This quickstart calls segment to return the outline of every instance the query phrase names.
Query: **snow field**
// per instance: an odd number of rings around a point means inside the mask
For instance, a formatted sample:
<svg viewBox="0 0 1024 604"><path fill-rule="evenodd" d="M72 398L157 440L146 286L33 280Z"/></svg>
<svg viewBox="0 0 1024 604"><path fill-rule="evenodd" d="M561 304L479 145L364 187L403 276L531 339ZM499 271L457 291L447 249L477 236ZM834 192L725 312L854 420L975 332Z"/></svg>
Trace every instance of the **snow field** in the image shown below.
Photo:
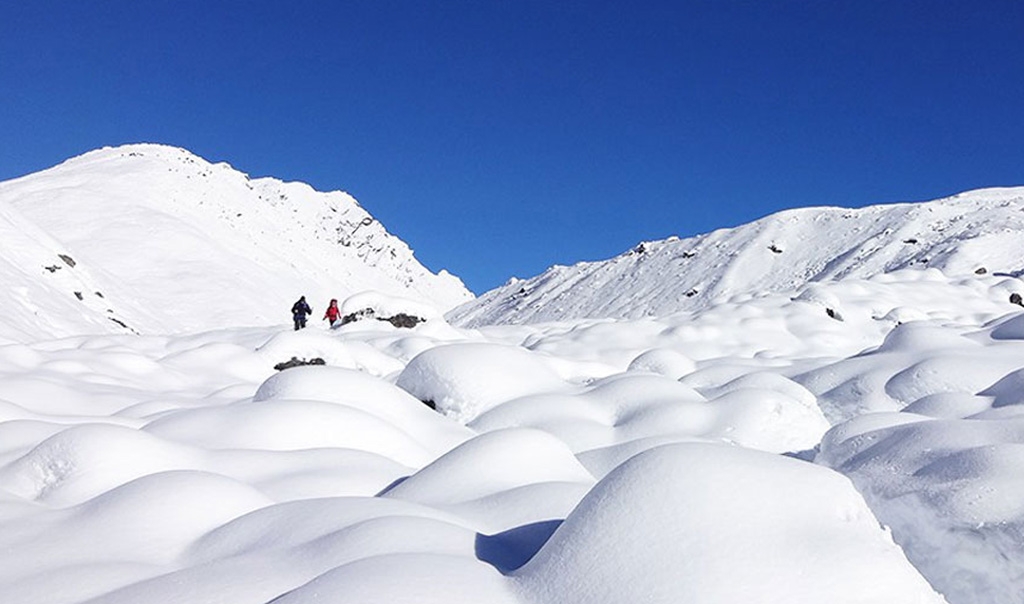
<svg viewBox="0 0 1024 604"><path fill-rule="evenodd" d="M856 417L832 429L823 440L817 461L851 476L882 521L890 526L912 562L953 602L973 603L1020 600L1024 595L1024 558L1020 554L1020 537L1024 532L1024 483L1020 471L1024 455L1024 410L1019 388L1024 346L1020 314L992 323L981 330L948 337L919 326L903 336L888 338L878 352L887 357L886 369L875 368L882 378L870 384L891 394L900 405L911 399L903 413L878 413Z"/></svg>
<svg viewBox="0 0 1024 604"><path fill-rule="evenodd" d="M1024 323L1004 299L1005 279L988 277L978 283L909 274L817 286L669 317L459 330L436 316L410 330L364 320L337 329L241 328L179 336L96 336L0 347L0 592L13 604L352 602L382 601L551 603L562 602L942 602L933 585L953 603L1014 600L1024 557L1020 554L1022 438L1016 411L1024 358ZM323 357L328 364L274 371L273 364L293 358ZM825 303L841 309L842 322L826 314ZM924 319L896 324L895 314Z"/></svg>

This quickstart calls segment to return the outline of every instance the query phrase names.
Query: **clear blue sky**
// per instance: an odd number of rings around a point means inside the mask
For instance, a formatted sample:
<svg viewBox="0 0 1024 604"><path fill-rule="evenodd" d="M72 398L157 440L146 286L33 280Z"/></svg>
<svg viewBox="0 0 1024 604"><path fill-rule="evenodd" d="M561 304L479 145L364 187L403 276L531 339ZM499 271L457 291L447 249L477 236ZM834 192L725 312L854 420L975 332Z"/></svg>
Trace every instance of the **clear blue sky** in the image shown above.
<svg viewBox="0 0 1024 604"><path fill-rule="evenodd" d="M0 180L39 170L96 147L132 142L159 142L186 148L212 161L225 161L252 175L305 181L322 190L345 189L413 249L430 269L448 268L478 294L514 276L531 277L549 266L612 257L642 240L691 235L746 222L780 209L812 205L860 205L936 198L972 188L1024 184L1024 2L923 0L580 2L474 0L318 2L112 0L101 2L7 1L0 10Z"/></svg>

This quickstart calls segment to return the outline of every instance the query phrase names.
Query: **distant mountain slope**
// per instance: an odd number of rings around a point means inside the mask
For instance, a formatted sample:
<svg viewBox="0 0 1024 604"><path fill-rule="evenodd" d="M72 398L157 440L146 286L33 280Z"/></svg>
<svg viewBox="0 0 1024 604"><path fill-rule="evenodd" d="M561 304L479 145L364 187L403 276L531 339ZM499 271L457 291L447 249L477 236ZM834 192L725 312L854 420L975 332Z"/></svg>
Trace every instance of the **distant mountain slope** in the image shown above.
<svg viewBox="0 0 1024 604"><path fill-rule="evenodd" d="M39 173L0 183L0 275L8 286L1 294L0 336L22 341L26 334L52 337L108 330L160 333L208 329L226 326L289 322L290 303L305 293L316 312L322 312L331 296L339 299L368 288L424 300L444 310L473 297L458 279L444 271L435 275L419 264L406 244L392 235L351 197L343 192L321 193L302 183L287 183L271 178L252 179L227 165L210 163L182 149L144 144L96 150Z"/></svg>
<svg viewBox="0 0 1024 604"><path fill-rule="evenodd" d="M582 318L635 318L701 308L730 297L793 290L809 282L868 276L905 268L937 268L951 276L998 272L1016 275L1024 271L1024 187L973 191L937 201L874 206L860 209L810 208L784 211L735 228L721 230L691 238L642 243L632 250L610 260L552 267L541 275L525 280L515 279L449 312L448 319L460 325L515 324Z"/></svg>
<svg viewBox="0 0 1024 604"><path fill-rule="evenodd" d="M17 341L31 341L43 335L95 332L124 331L120 316L114 312L107 313L101 290L87 268L76 265L79 270L72 270L73 258L67 254L67 248L8 205L0 203L0 274L3 285L0 289L0 344L9 339Z"/></svg>

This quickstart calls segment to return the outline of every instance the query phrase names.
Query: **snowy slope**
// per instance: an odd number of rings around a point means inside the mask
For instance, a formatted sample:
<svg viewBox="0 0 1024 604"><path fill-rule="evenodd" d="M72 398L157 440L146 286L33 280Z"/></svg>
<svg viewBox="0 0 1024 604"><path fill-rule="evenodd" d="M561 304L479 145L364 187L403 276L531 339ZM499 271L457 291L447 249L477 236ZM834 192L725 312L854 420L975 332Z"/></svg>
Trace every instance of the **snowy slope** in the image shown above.
<svg viewBox="0 0 1024 604"><path fill-rule="evenodd" d="M1024 189L979 191L939 202L852 210L801 209L689 240L652 243L612 261L561 269L512 286L523 314L499 320L541 321L545 313L618 314L627 318L593 318L464 329L447 324L440 312L469 293L450 275L432 276L347 196L245 175L168 147L140 145L99 151L0 187L0 350L0 599L6 604L268 604L392 602L546 604L677 603L986 604L1024 600L1024 310L1009 299L1024 292L1018 271ZM285 311L300 290L320 312L327 296L343 298L342 309L414 314L428 319L407 329L374 320L291 331ZM274 371L279 361L316 356L326 364ZM701 287L671 298L683 272Z"/></svg>
<svg viewBox="0 0 1024 604"><path fill-rule="evenodd" d="M736 228L719 230L692 238L646 242L611 260L553 267L539 276L524 280L515 279L450 312L449 319L460 325L513 324L584 318L631 318L666 315L676 311L699 309L735 296L794 290L809 282L871 276L905 268L938 268L951 278L987 273L1019 274L1024 268L1024 187L973 191L937 201L876 206L861 209L811 208L784 211Z"/></svg>
<svg viewBox="0 0 1024 604"><path fill-rule="evenodd" d="M0 273L4 287L0 287L0 307L3 319L0 328L0 342L10 339L27 342L39 336L80 331L104 332L124 329L120 323L121 319L117 313L107 311L101 288L87 268L78 265L63 245L8 205L0 203Z"/></svg>
<svg viewBox="0 0 1024 604"><path fill-rule="evenodd" d="M458 279L443 271L435 276L416 261L411 251L344 192L320 193L301 183L286 183L270 178L253 179L225 164L212 164L181 149L144 144L96 150L45 171L0 184L0 267L5 283L15 283L2 301L6 319L0 325L0 337L23 340L25 332L50 337L111 330L162 333L207 329L228 325L278 324L289 320L288 309L299 295L306 295L317 313L324 309L328 300L368 289L418 298L443 310L473 297Z"/></svg>

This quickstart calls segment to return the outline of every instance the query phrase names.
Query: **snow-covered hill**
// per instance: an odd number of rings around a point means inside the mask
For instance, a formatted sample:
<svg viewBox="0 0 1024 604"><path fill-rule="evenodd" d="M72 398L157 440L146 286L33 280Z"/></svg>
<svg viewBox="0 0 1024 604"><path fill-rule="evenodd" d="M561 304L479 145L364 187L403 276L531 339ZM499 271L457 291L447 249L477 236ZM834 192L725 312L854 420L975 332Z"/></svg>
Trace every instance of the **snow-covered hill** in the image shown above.
<svg viewBox="0 0 1024 604"><path fill-rule="evenodd" d="M289 321L288 309L299 295L306 295L316 312L322 312L328 300L368 289L420 299L444 310L473 298L461 281L444 271L434 274L419 264L406 244L389 233L350 196L341 192L321 193L302 183L287 183L271 178L252 179L226 164L212 164L184 150L160 145L142 144L95 150L48 170L0 184L0 276L7 287L0 289L0 338L18 341L90 333L117 332L164 333L209 329L224 326L276 324Z"/></svg>
<svg viewBox="0 0 1024 604"><path fill-rule="evenodd" d="M388 602L545 604L700 603L981 604L1024 601L1020 578L1024 572L1024 311L1010 300L1024 293L1018 273L1024 189L982 191L939 202L853 210L801 209L686 241L652 242L612 261L559 269L488 295L494 309L460 310L465 321L536 321L578 314L627 316L462 329L445 322L440 310L470 296L454 276L430 274L348 196L245 175L168 147L142 145L96 152L0 187L0 325L0 593L4 604L51 604ZM425 317L411 325L371 320L291 331L286 309L300 291L320 310L328 297L344 298L343 313L372 308L378 315ZM324 363L274 371L298 358Z"/></svg>
<svg viewBox="0 0 1024 604"><path fill-rule="evenodd" d="M748 224L690 238L641 243L632 250L610 260L553 267L539 276L524 280L515 279L450 312L449 319L460 325L515 324L585 318L632 318L667 315L677 311L701 309L736 296L795 290L810 282L871 276L906 268L937 268L953 278L991 273L1021 274L1024 268L1024 187L973 191L937 201L874 206L861 209L809 208L780 212Z"/></svg>

